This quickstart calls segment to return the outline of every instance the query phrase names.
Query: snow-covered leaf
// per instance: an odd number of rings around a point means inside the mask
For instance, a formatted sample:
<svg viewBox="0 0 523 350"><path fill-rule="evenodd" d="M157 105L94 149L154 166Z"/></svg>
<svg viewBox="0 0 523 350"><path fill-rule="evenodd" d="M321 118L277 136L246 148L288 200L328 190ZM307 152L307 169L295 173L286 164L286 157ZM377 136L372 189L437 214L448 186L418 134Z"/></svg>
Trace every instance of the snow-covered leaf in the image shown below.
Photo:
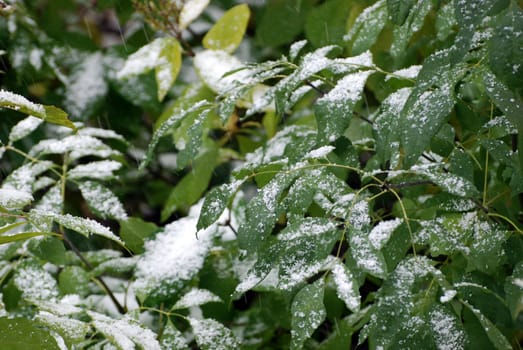
<svg viewBox="0 0 523 350"><path fill-rule="evenodd" d="M360 307L360 295L358 286L357 282L355 278L348 268L344 264L339 261L336 261L331 270L333 275L333 280L336 287L336 291L339 298L346 304L347 308L353 312L359 311Z"/></svg>
<svg viewBox="0 0 523 350"><path fill-rule="evenodd" d="M27 136L42 124L43 120L32 116L28 116L28 117L22 120L15 125L11 130L9 136L9 142L12 143L21 139Z"/></svg>
<svg viewBox="0 0 523 350"><path fill-rule="evenodd" d="M203 265L205 257L211 246L214 233L213 227L201 232L196 237L196 225L198 213L193 209L193 214L173 222L165 227L165 231L156 235L154 239L145 243L145 252L138 261L135 274L136 278L132 286L133 290L140 299L144 300L148 297L156 298L163 300L181 292L186 282L192 279L199 271Z"/></svg>
<svg viewBox="0 0 523 350"><path fill-rule="evenodd" d="M87 311L88 315L92 318L92 322L93 326L114 344L123 350L132 350L136 349L136 345L143 349L154 350L161 350L160 345L156 338L156 334L151 330L146 328L135 320L129 317L125 317L121 319L114 319L98 313L90 311Z"/></svg>
<svg viewBox="0 0 523 350"><path fill-rule="evenodd" d="M33 197L30 193L23 191L18 190L11 188L0 188L0 206L7 209L18 209L23 207L33 201Z"/></svg>
<svg viewBox="0 0 523 350"><path fill-rule="evenodd" d="M386 24L387 14L386 0L380 0L373 5L366 8L358 17L345 38L347 41L352 42L352 48L351 52L354 56L370 49L377 39L378 35Z"/></svg>
<svg viewBox="0 0 523 350"><path fill-rule="evenodd" d="M188 26L206 9L210 2L210 0L188 0L183 2L184 3L179 16L178 20L178 24L180 29L184 29Z"/></svg>
<svg viewBox="0 0 523 350"><path fill-rule="evenodd" d="M189 316L188 320L193 330L197 343L202 350L232 350L237 349L240 345L238 341L232 332L232 331L227 328L220 323L213 319L196 319Z"/></svg>
<svg viewBox="0 0 523 350"><path fill-rule="evenodd" d="M173 309L177 309L188 308L205 304L211 302L221 302L222 300L218 296L207 290L203 289L195 289L197 288L191 290L183 296L177 301L173 307Z"/></svg>
<svg viewBox="0 0 523 350"><path fill-rule="evenodd" d="M109 180L115 178L114 172L118 170L122 167L122 163L112 160L105 160L101 161L96 161L78 165L70 170L66 176L70 179L76 179L87 178L99 180Z"/></svg>
<svg viewBox="0 0 523 350"><path fill-rule="evenodd" d="M240 70L244 65L239 59L222 50L205 50L205 51L198 52L194 58L194 66L197 72L205 84L216 93L221 94L225 94L234 88L238 84L248 84L250 80L250 77L247 70Z"/></svg>
<svg viewBox="0 0 523 350"><path fill-rule="evenodd" d="M122 204L113 192L98 182L90 181L85 181L79 184L82 195L92 210L103 218L111 218L117 220L127 220L127 214Z"/></svg>
<svg viewBox="0 0 523 350"><path fill-rule="evenodd" d="M98 139L90 136L82 135L71 135L60 140L54 139L48 139L41 141L33 147L29 153L32 156L40 156L48 154L63 154L68 153L71 161L87 156L93 156L103 158L107 158L113 156L120 155L120 152L111 148Z"/></svg>
<svg viewBox="0 0 523 350"><path fill-rule="evenodd" d="M22 294L23 298L30 301L39 301L37 300L48 301L55 300L58 296L58 287L56 281L52 275L40 266L35 264L28 263L22 267L17 269L14 276L14 284Z"/></svg>
<svg viewBox="0 0 523 350"><path fill-rule="evenodd" d="M47 121L56 124L68 127L72 129L76 129L73 123L67 118L67 114L62 110L53 106L46 106L34 103L22 96L0 88L0 108L9 108Z"/></svg>
<svg viewBox="0 0 523 350"><path fill-rule="evenodd" d="M306 339L308 339L320 324L324 321L327 314L323 303L324 285L322 278L311 284L306 286L299 291L294 298L291 307L292 322L291 337L291 349L301 349Z"/></svg>
<svg viewBox="0 0 523 350"><path fill-rule="evenodd" d="M181 332L175 328L171 321L168 321L164 329L161 339L160 344L163 350L184 350L188 348L187 341Z"/></svg>
<svg viewBox="0 0 523 350"><path fill-rule="evenodd" d="M90 329L88 324L73 318L62 316L56 315L46 311L39 311L35 318L39 322L57 332L65 339L70 342L78 342L83 341L87 333Z"/></svg>

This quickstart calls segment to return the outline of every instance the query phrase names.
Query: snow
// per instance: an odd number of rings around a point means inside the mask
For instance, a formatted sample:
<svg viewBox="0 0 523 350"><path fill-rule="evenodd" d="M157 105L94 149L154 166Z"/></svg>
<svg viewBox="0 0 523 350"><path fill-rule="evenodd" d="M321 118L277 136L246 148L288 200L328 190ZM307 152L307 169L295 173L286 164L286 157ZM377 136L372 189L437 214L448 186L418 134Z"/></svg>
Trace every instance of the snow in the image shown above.
<svg viewBox="0 0 523 350"><path fill-rule="evenodd" d="M203 349L223 350L236 349L240 345L230 330L222 325L222 324L213 319L198 319L189 317L188 320L192 328L198 344Z"/></svg>
<svg viewBox="0 0 523 350"><path fill-rule="evenodd" d="M235 82L241 83L243 85L248 84L250 79L248 70L241 70L226 76L226 73L242 68L244 65L240 60L224 51L220 50L206 50L201 52L198 52L194 58L194 65L198 73L207 86L217 93L219 94L223 94L231 90L236 86Z"/></svg>
<svg viewBox="0 0 523 350"><path fill-rule="evenodd" d="M44 323L52 329L58 329L69 339L83 339L85 335L89 330L90 328L88 324L72 318L58 316L46 311L39 311L35 318L40 322Z"/></svg>
<svg viewBox="0 0 523 350"><path fill-rule="evenodd" d="M67 92L64 103L67 110L74 116L78 118L86 118L81 115L100 99L100 96L105 96L108 87L104 77L104 70L103 57L101 53L97 53L89 56L83 61L78 70L74 71L67 85Z"/></svg>
<svg viewBox="0 0 523 350"><path fill-rule="evenodd" d="M292 61L296 59L300 51L306 46L307 42L306 40L299 40L301 41L294 42L291 46L289 52L289 59Z"/></svg>
<svg viewBox="0 0 523 350"><path fill-rule="evenodd" d="M5 106L17 110L21 107L33 112L38 115L45 116L46 114L44 107L42 105L36 104L28 100L24 97L20 95L7 91L3 89L0 89L0 106Z"/></svg>
<svg viewBox="0 0 523 350"><path fill-rule="evenodd" d="M135 344L139 345L142 349L153 350L161 350L160 345L156 339L156 334L150 330L142 326L135 320L127 316L121 319L117 320L92 311L87 311L87 314L93 319L92 324L109 339L117 345L123 350L136 350Z"/></svg>
<svg viewBox="0 0 523 350"><path fill-rule="evenodd" d="M211 292L207 290L194 288L177 301L173 307L173 309L189 308L191 307L200 305L211 302L221 302L220 298Z"/></svg>
<svg viewBox="0 0 523 350"><path fill-rule="evenodd" d="M442 308L437 308L431 311L429 315L430 323L438 350L459 350L465 348L466 340L466 335L461 327L458 327L458 320L449 312Z"/></svg>
<svg viewBox="0 0 523 350"><path fill-rule="evenodd" d="M119 170L122 165L121 163L113 160L105 160L101 161L96 161L85 164L78 165L70 170L67 175L69 179L92 178L90 179L106 180L114 178L113 172Z"/></svg>
<svg viewBox="0 0 523 350"><path fill-rule="evenodd" d="M51 301L56 300L59 295L56 280L48 272L36 266L28 265L17 270L14 277L14 283L18 289L22 292L23 298L27 300L34 300Z"/></svg>
<svg viewBox="0 0 523 350"><path fill-rule="evenodd" d="M33 147L29 153L32 156L38 156L46 154L60 154L69 153L69 159L74 160L87 156L96 156L102 158L106 158L114 155L118 155L121 153L112 149L101 141L93 137L84 135L70 135L60 140L52 139L43 140Z"/></svg>
<svg viewBox="0 0 523 350"><path fill-rule="evenodd" d="M186 0L184 4L180 13L178 21L180 29L185 29L192 22L206 9L210 2L210 0Z"/></svg>
<svg viewBox="0 0 523 350"><path fill-rule="evenodd" d="M412 65L412 66L402 69L396 71L391 74L390 74L385 77L385 81L387 81L391 79L392 78L400 78L398 77L409 79L415 79L418 75L421 70L422 66L420 65Z"/></svg>
<svg viewBox="0 0 523 350"><path fill-rule="evenodd" d="M395 220L381 221L373 228L369 234L369 240L373 246L377 249L382 249L391 236L393 232L404 220L397 218L393 219Z"/></svg>
<svg viewBox="0 0 523 350"><path fill-rule="evenodd" d="M199 232L197 237L196 225L198 220L200 205L196 205L190 212L188 216L173 222L165 227L164 231L156 235L155 239L145 243L145 251L137 264L135 276L136 280L131 287L139 297L145 297L153 292L160 296L169 296L173 291L173 285L178 285L194 277L202 267L206 256L212 244L212 240L217 227L212 226L205 230Z"/></svg>
<svg viewBox="0 0 523 350"><path fill-rule="evenodd" d="M323 146L317 149L311 151L307 153L304 157L304 159L317 159L326 157L327 155L335 149L335 147L333 146L327 145L329 146Z"/></svg>
<svg viewBox="0 0 523 350"><path fill-rule="evenodd" d="M129 77L135 75L141 74L156 67L158 63L158 58L160 55L162 48L162 38L158 38L148 44L142 47L138 50L129 56L125 62L124 66L119 70L116 76L119 79L124 79Z"/></svg>
<svg viewBox="0 0 523 350"><path fill-rule="evenodd" d="M101 138L116 139L125 142L125 138L114 131L109 129L105 129L89 127L84 127L86 128L80 128L77 133L78 135L82 135L89 136L97 138Z"/></svg>
<svg viewBox="0 0 523 350"><path fill-rule="evenodd" d="M450 301L456 296L457 292L458 291L452 290L445 290L444 294L440 297L440 302L442 303L446 303Z"/></svg>
<svg viewBox="0 0 523 350"><path fill-rule="evenodd" d="M83 196L91 207L96 211L104 218L112 218L118 220L126 220L128 216L122 204L116 196L108 189L97 182L89 181L85 181L79 184L79 187Z"/></svg>
<svg viewBox="0 0 523 350"><path fill-rule="evenodd" d="M350 273L350 272L341 262L337 261L332 268L333 279L336 286L336 291L339 298L344 301L348 309L354 312L360 309L360 298L358 288L354 281L354 277Z"/></svg>
<svg viewBox="0 0 523 350"><path fill-rule="evenodd" d="M32 202L34 197L30 193L23 191L18 190L11 188L2 188L0 191L0 206L9 209L13 209L20 208Z"/></svg>
<svg viewBox="0 0 523 350"><path fill-rule="evenodd" d="M15 125L11 130L9 136L9 142L12 143L21 139L25 137L35 130L40 125L43 123L43 120L33 116L29 116L22 120Z"/></svg>

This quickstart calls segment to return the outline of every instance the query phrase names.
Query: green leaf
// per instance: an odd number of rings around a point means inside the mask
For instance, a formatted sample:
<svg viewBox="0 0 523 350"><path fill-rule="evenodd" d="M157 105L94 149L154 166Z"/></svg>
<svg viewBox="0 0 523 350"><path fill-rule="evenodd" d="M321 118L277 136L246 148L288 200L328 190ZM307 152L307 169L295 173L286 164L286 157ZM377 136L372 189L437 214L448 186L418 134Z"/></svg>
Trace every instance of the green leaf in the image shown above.
<svg viewBox="0 0 523 350"><path fill-rule="evenodd" d="M474 197L480 194L479 192L472 182L458 175L442 171L439 166L413 166L410 170L422 175L442 188L442 190L459 197Z"/></svg>
<svg viewBox="0 0 523 350"><path fill-rule="evenodd" d="M150 142L148 146L147 152L144 158L140 164L139 169L142 170L146 167L151 160L153 155L154 150L160 139L162 137L173 128L177 127L183 119L192 113L201 113L202 109L208 108L207 101L200 101L187 109L177 110L173 110L173 114L157 127Z"/></svg>
<svg viewBox="0 0 523 350"><path fill-rule="evenodd" d="M120 319L114 319L99 313L88 311L88 315L92 318L92 325L109 340L115 345L123 349L134 349L136 348L135 344L143 349L154 350L161 350L160 344L157 341L155 333L142 325L137 321L128 316L126 316Z"/></svg>
<svg viewBox="0 0 523 350"><path fill-rule="evenodd" d="M158 88L158 100L162 101L174 82L175 82L181 68L182 62L182 48L178 41L171 39L169 40L165 40L161 43L163 44L158 56L158 62L155 68L155 76Z"/></svg>
<svg viewBox="0 0 523 350"><path fill-rule="evenodd" d="M306 286L299 291L294 298L291 306L292 324L291 334L292 338L291 343L291 349L301 349L304 343L312 334L320 324L324 321L327 314L323 303L324 289L324 284L322 278L311 284Z"/></svg>
<svg viewBox="0 0 523 350"><path fill-rule="evenodd" d="M415 1L409 0L388 0L389 12L391 3L395 12L391 13L393 21L397 21L398 23L402 23L401 26L395 26L393 32L393 41L390 50L391 55L396 58L403 57L406 53L409 42L414 33L422 29L425 18L430 11L432 6L432 0L426 0Z"/></svg>
<svg viewBox="0 0 523 350"><path fill-rule="evenodd" d="M291 43L300 32L302 32L305 21L305 16L312 6L313 1L307 0L270 0L265 7L260 19L256 27L256 40L263 46L271 46L275 47L285 44Z"/></svg>
<svg viewBox="0 0 523 350"><path fill-rule="evenodd" d="M507 305L511 313L513 320L518 320L518 319L523 311L523 262L519 261L521 262L517 263L512 275L506 278L504 288L506 296Z"/></svg>
<svg viewBox="0 0 523 350"><path fill-rule="evenodd" d="M210 149L195 160L189 173L183 177L170 193L162 211L161 217L164 222L171 214L177 210L187 210L190 206L198 201L207 188L213 174L218 161L218 149Z"/></svg>
<svg viewBox="0 0 523 350"><path fill-rule="evenodd" d="M32 210L30 214L31 220L37 221L42 219L49 218L61 225L69 229L88 237L91 235L96 235L107 238L121 244L123 244L119 237L113 234L110 229L106 227L94 220L75 216L68 214L63 215Z"/></svg>
<svg viewBox="0 0 523 350"><path fill-rule="evenodd" d="M19 241L26 240L33 237L43 236L50 235L54 235L54 233L50 232L23 232L25 233L21 233L9 235L4 235L0 236L0 244L4 244Z"/></svg>
<svg viewBox="0 0 523 350"><path fill-rule="evenodd" d="M198 230L204 229L216 222L227 207L231 198L237 191L243 182L241 181L235 181L237 182L228 183L212 189L206 196L202 207L197 226Z"/></svg>
<svg viewBox="0 0 523 350"><path fill-rule="evenodd" d="M413 0L387 0L387 8L389 16L394 24L399 25L403 25L409 14L411 9L416 2Z"/></svg>
<svg viewBox="0 0 523 350"><path fill-rule="evenodd" d="M480 323L488 337L497 350L509 350L513 348L510 343L500 330L479 310L475 308L466 301L461 300L461 303L473 313L476 317Z"/></svg>
<svg viewBox="0 0 523 350"><path fill-rule="evenodd" d="M246 30L250 15L249 7L245 4L241 4L229 9L214 25L207 33L203 39L202 43L205 48L213 50L222 50L231 53L237 49L241 42Z"/></svg>
<svg viewBox="0 0 523 350"><path fill-rule="evenodd" d="M31 240L29 243L28 248L31 252L41 259L47 261L56 265L65 265L65 249L64 245L62 241L55 237L44 237L41 239L35 240Z"/></svg>
<svg viewBox="0 0 523 350"><path fill-rule="evenodd" d="M330 0L316 7L307 14L305 26L305 34L310 43L316 47L320 47L332 44L340 45L343 41L343 37L346 31L346 26L351 6L347 6L346 0Z"/></svg>
<svg viewBox="0 0 523 350"><path fill-rule="evenodd" d="M21 221L10 224L8 224L4 226L0 227L0 234L6 233L7 232L17 227L25 224L25 222Z"/></svg>
<svg viewBox="0 0 523 350"><path fill-rule="evenodd" d="M144 46L128 57L124 65L117 75L118 79L129 79L136 75L140 75L148 72L154 69L156 81L158 88L158 100L162 101L169 89L176 79L181 67L181 47L177 40L171 37L164 37L156 39L150 43Z"/></svg>
<svg viewBox="0 0 523 350"><path fill-rule="evenodd" d="M380 33L387 22L387 14L386 0L379 0L373 5L365 9L357 18L347 35L346 41L352 42L352 47L351 51L352 55L357 55L369 50L376 41Z"/></svg>
<svg viewBox="0 0 523 350"><path fill-rule="evenodd" d="M90 291L89 281L90 283L90 277L89 273L82 268L78 266L66 266L60 273L58 277L58 284L60 291L63 295L72 294L76 294L82 296L87 296Z"/></svg>
<svg viewBox="0 0 523 350"><path fill-rule="evenodd" d="M242 222L238 230L238 242L241 248L253 253L262 246L273 228L279 216L283 210L279 203L280 197L295 179L301 174L298 170L290 173L279 173L266 185L259 191L258 195L249 202L246 209L246 217L244 222Z"/></svg>
<svg viewBox="0 0 523 350"><path fill-rule="evenodd" d="M90 327L87 323L68 317L55 315L49 312L45 311L39 311L35 318L36 321L51 329L59 334L69 343L78 343L84 340L86 335L89 331Z"/></svg>
<svg viewBox="0 0 523 350"><path fill-rule="evenodd" d="M500 110L503 111L508 119L517 129L519 133L523 133L523 118L520 117L523 115L523 102L521 98L513 92L493 74L487 70L483 70L483 81L489 96Z"/></svg>
<svg viewBox="0 0 523 350"><path fill-rule="evenodd" d="M0 107L12 109L50 122L56 124L68 127L75 130L76 128L72 122L67 117L67 113L57 107L38 104L32 102L20 95L1 89L0 92Z"/></svg>
<svg viewBox="0 0 523 350"><path fill-rule="evenodd" d="M188 348L187 341L184 336L180 331L176 329L170 320L168 320L163 332L160 342L162 349L179 350L184 350Z"/></svg>
<svg viewBox="0 0 523 350"><path fill-rule="evenodd" d="M13 318L9 319L5 317L0 318L0 344L5 347L11 350L60 350L56 342L49 332L39 327L36 322L22 318Z"/></svg>
<svg viewBox="0 0 523 350"><path fill-rule="evenodd" d="M119 222L120 224L120 230L119 234L121 238L125 243L128 248L136 254L140 254L144 252L144 241L160 229L154 223L143 221L142 219L135 217L130 217L125 220Z"/></svg>
<svg viewBox="0 0 523 350"><path fill-rule="evenodd" d="M179 148L179 151L177 155L177 167L181 169L188 165L201 151L202 149L203 136L207 120L208 120L210 109L207 108L202 110L198 113L190 126L187 131L187 143L183 142L183 148Z"/></svg>
<svg viewBox="0 0 523 350"><path fill-rule="evenodd" d="M333 141L343 134L350 122L353 110L356 104L360 99L367 79L374 71L368 70L347 75L338 81L335 87L328 93L317 101L315 105L315 112L318 128L318 141L322 144Z"/></svg>
<svg viewBox="0 0 523 350"><path fill-rule="evenodd" d="M79 184L79 188L84 198L92 210L99 216L105 219L109 218L117 220L124 220L127 218L127 214L120 200L115 196L113 192L98 182L90 181L85 181Z"/></svg>
<svg viewBox="0 0 523 350"><path fill-rule="evenodd" d="M19 122L15 126L11 128L9 135L9 141L11 144L14 142L24 138L40 126L44 121L33 116L29 116Z"/></svg>
<svg viewBox="0 0 523 350"><path fill-rule="evenodd" d="M232 332L232 331L227 328L220 323L213 319L196 319L188 316L188 320L193 330L198 346L203 350L232 350L237 349L240 345L238 341Z"/></svg>

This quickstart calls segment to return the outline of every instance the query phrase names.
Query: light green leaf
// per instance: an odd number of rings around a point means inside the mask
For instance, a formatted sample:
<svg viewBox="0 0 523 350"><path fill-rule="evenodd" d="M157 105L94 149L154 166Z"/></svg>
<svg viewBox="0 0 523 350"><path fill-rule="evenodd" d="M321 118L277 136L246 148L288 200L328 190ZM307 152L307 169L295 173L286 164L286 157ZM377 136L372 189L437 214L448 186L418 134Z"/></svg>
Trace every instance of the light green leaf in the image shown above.
<svg viewBox="0 0 523 350"><path fill-rule="evenodd" d="M387 21L387 9L385 0L380 0L371 6L365 9L358 17L351 28L345 39L350 42L352 42L352 49L351 51L352 55L357 55L369 50L376 41Z"/></svg>
<svg viewBox="0 0 523 350"><path fill-rule="evenodd" d="M86 296L90 293L90 288L89 284L91 277L89 273L79 266L65 266L61 271L58 277L59 288L61 293L64 295L71 294L76 294L82 296Z"/></svg>
<svg viewBox="0 0 523 350"><path fill-rule="evenodd" d="M48 232L25 232L16 234L8 235L1 235L0 238L0 244L10 243L13 242L17 241L26 240L33 237L43 236L50 235L54 235L54 233Z"/></svg>
<svg viewBox="0 0 523 350"><path fill-rule="evenodd" d="M197 343L202 350L231 350L238 349L240 345L238 341L231 330L230 330L220 323L213 319L196 319L188 316L188 320L193 330Z"/></svg>
<svg viewBox="0 0 523 350"><path fill-rule="evenodd" d="M25 224L25 222L21 221L10 224L8 224L1 227L0 228L0 234L6 233L7 232L17 227Z"/></svg>
<svg viewBox="0 0 523 350"><path fill-rule="evenodd" d="M12 350L60 350L55 340L49 332L39 327L36 322L23 318L12 318L2 317L0 320L0 342L2 346Z"/></svg>
<svg viewBox="0 0 523 350"><path fill-rule="evenodd" d="M67 113L57 107L38 104L32 102L20 95L1 89L0 90L0 108L9 108L47 121L56 124L68 127L72 129L77 129L74 125L67 117Z"/></svg>
<svg viewBox="0 0 523 350"><path fill-rule="evenodd" d="M122 204L113 192L98 182L90 181L85 181L79 184L79 188L84 198L90 207L96 214L105 219L109 218L117 220L127 220L127 214Z"/></svg>
<svg viewBox="0 0 523 350"><path fill-rule="evenodd" d="M120 221L120 230L119 234L121 238L125 243L128 248L136 254L141 254L144 250L144 241L160 229L154 223L143 221L142 219L135 217L130 217L124 221Z"/></svg>
<svg viewBox="0 0 523 350"><path fill-rule="evenodd" d="M158 62L155 68L155 76L158 88L158 100L162 101L172 85L175 82L182 65L182 49L178 41L172 39L170 40L164 40L162 47L158 56Z"/></svg>
<svg viewBox="0 0 523 350"><path fill-rule="evenodd" d="M183 2L183 6L179 15L178 20L178 25L182 30L188 27L207 7L211 0L188 0Z"/></svg>
<svg viewBox="0 0 523 350"><path fill-rule="evenodd" d="M62 241L56 237L44 237L42 238L29 241L28 248L33 254L43 260L59 266L65 264L65 249L64 245Z"/></svg>
<svg viewBox="0 0 523 350"><path fill-rule="evenodd" d="M203 39L202 43L205 48L213 50L222 50L231 53L239 46L246 30L250 15L250 10L246 4L241 4L229 9L214 25L207 33Z"/></svg>
<svg viewBox="0 0 523 350"><path fill-rule="evenodd" d="M323 303L324 285L322 278L311 284L306 286L299 291L294 298L291 307L292 322L291 337L291 349L301 349L304 343L312 334L320 324L324 321L327 314Z"/></svg>

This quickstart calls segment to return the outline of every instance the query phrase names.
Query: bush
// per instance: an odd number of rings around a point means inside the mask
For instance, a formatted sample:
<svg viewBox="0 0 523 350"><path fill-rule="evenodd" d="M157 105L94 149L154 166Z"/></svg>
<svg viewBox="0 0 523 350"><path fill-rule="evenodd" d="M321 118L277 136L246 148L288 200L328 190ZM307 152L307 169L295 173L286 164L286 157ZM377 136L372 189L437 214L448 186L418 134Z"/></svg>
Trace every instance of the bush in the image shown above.
<svg viewBox="0 0 523 350"><path fill-rule="evenodd" d="M191 0L185 1L28 1L0 1L0 56L3 71L0 78L2 180L0 190L0 275L1 292L0 343L14 349L350 349L520 349L523 309L523 99L523 10L516 0L462 1L367 1L317 0L249 2Z"/></svg>

